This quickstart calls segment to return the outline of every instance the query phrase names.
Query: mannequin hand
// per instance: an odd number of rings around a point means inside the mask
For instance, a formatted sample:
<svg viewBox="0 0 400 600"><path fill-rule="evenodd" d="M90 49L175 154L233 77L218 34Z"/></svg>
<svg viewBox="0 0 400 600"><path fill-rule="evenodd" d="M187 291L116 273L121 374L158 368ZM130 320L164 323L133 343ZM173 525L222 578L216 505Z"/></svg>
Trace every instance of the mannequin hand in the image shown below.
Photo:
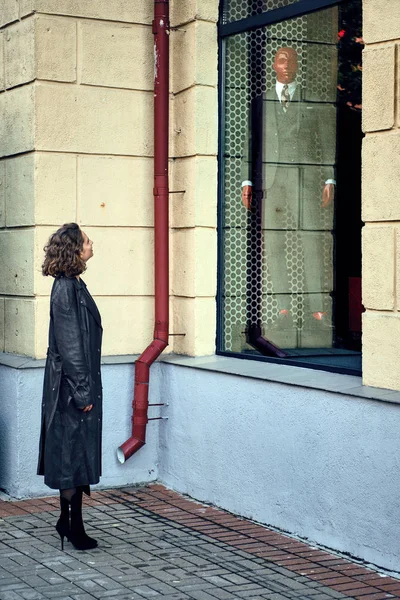
<svg viewBox="0 0 400 600"><path fill-rule="evenodd" d="M242 187L242 202L245 207L248 211L252 209L252 186L247 185Z"/></svg>
<svg viewBox="0 0 400 600"><path fill-rule="evenodd" d="M321 204L322 208L325 208L329 206L332 202L334 198L335 188L334 184L330 183L329 183L324 186L322 194L322 200Z"/></svg>
<svg viewBox="0 0 400 600"><path fill-rule="evenodd" d="M93 406L94 405L88 405L90 406L86 406L83 410L82 408L83 412L90 412L92 410Z"/></svg>

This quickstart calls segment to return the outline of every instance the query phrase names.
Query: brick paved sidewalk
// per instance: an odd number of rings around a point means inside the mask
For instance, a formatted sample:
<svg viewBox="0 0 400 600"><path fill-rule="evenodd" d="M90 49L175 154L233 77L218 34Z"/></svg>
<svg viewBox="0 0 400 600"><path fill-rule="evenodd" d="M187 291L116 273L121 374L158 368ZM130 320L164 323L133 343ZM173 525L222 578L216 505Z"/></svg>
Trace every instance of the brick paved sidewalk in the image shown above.
<svg viewBox="0 0 400 600"><path fill-rule="evenodd" d="M229 600L233 598L255 600L331 600L337 598L364 600L378 600L388 598L400 598L400 581L377 573L330 553L312 548L301 542L218 509L197 503L157 484L142 488L127 488L94 493L85 503L84 513L89 533L99 540L99 548L81 553L66 541L63 553L54 527L58 512L58 497L14 502L0 502L0 600L38 600L42 599L79 600L107 599L134 600L165 598L172 600Z"/></svg>

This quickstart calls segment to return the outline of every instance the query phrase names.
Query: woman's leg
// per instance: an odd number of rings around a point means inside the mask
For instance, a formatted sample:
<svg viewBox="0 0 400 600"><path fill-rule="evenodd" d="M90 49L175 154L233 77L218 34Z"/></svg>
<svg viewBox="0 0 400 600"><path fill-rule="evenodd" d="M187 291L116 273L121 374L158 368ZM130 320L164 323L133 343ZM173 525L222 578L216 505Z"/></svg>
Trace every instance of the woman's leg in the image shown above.
<svg viewBox="0 0 400 600"><path fill-rule="evenodd" d="M97 547L97 541L86 534L84 527L82 515L82 496L84 487L77 487L75 492L71 497L70 503L71 507L71 517L70 536L69 538L72 544L78 549L84 550L85 549L91 549Z"/></svg>
<svg viewBox="0 0 400 600"><path fill-rule="evenodd" d="M60 535L62 548L65 536L77 549L82 550L92 549L97 547L97 541L86 534L84 527L82 516L82 495L84 490L90 496L90 490L89 486L79 487L60 490L60 498L61 514L56 526L57 531Z"/></svg>
<svg viewBox="0 0 400 600"><path fill-rule="evenodd" d="M76 489L75 487L73 488L60 490L60 497L65 499L69 502L71 502L71 500L72 496L76 493Z"/></svg>
<svg viewBox="0 0 400 600"><path fill-rule="evenodd" d="M56 529L60 536L61 540L61 546L63 551L64 537L70 538L70 504L72 496L76 493L76 488L72 488L70 489L66 489L60 490L60 503L61 513L58 521L56 525Z"/></svg>

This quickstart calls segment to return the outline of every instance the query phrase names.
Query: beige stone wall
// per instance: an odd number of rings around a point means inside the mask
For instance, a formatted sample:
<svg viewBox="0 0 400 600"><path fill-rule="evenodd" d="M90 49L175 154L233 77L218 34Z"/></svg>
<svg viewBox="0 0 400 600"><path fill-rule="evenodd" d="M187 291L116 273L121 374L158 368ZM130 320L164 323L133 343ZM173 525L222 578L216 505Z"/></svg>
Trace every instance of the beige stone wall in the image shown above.
<svg viewBox="0 0 400 600"><path fill-rule="evenodd" d="M363 301L366 311L363 316L363 378L366 385L400 390L400 371L399 367L400 345L400 204L399 200L400 180L400 112L399 108L400 62L399 50L400 38L400 2L396 0L364 0L363 5L365 47L363 61L363 127L365 134L363 145L363 220L365 224L363 231Z"/></svg>
<svg viewBox="0 0 400 600"><path fill-rule="evenodd" d="M217 95L217 36L218 0L192 0L185 2L174 0L171 4L172 47L171 52L171 87L170 162L171 190L178 193L171 194L171 228L172 269L171 291L173 295L172 310L172 329L176 334L185 333L174 337L174 352L192 355L212 354L215 350L216 319L217 235L217 156L218 122Z"/></svg>
<svg viewBox="0 0 400 600"><path fill-rule="evenodd" d="M95 254L84 277L99 306L104 322L104 354L140 353L152 338L153 322L153 91L153 37L151 27L153 4L152 0L2 0L0 7L0 110L3 117L0 121L0 350L40 357L45 355L51 281L40 274L44 243L61 223L76 220L94 241ZM217 2L175 2L171 2L171 139L171 189L177 193L171 194L171 333L180 334L172 336L169 351L197 354L212 353L215 348L217 113Z"/></svg>

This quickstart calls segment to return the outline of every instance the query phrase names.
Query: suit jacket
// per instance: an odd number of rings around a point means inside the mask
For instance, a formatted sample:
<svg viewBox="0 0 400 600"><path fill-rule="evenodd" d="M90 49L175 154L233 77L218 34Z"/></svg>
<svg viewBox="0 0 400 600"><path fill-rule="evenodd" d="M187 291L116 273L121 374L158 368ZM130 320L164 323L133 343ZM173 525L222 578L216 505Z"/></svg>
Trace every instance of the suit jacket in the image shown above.
<svg viewBox="0 0 400 600"><path fill-rule="evenodd" d="M264 94L253 99L250 106L248 122L248 135L245 143L242 167L242 180L252 180L255 190L267 190L273 187L278 168L290 168L297 166L318 170L314 167L323 167L325 179L333 178L336 149L336 110L334 104L304 98L304 89L298 85L285 113L276 93L275 86Z"/></svg>

